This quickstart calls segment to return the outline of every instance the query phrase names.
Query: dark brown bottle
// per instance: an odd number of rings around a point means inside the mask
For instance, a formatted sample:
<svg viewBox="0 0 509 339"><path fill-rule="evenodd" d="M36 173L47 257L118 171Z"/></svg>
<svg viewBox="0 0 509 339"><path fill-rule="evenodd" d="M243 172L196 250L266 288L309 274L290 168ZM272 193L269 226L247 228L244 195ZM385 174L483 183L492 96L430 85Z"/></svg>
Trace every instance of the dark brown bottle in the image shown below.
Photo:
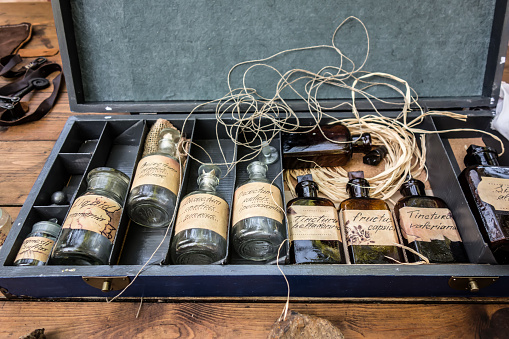
<svg viewBox="0 0 509 339"><path fill-rule="evenodd" d="M347 185L347 190L351 197L340 204L340 218L346 232L346 242L352 264L389 264L396 263L392 258L402 263L402 256L399 248L393 244L399 244L397 232L388 206L382 199L369 198L369 183L364 178L363 172L349 172L349 181Z"/></svg>
<svg viewBox="0 0 509 339"><path fill-rule="evenodd" d="M425 195L425 185L421 181L411 178L400 187L400 192L404 197L399 200L394 208L395 216L399 224L404 244L412 249L428 258L431 263L449 263L468 262L461 238L457 229L452 213L448 208L447 204L440 198ZM406 253L411 262L423 261L420 257L410 252Z"/></svg>
<svg viewBox="0 0 509 339"><path fill-rule="evenodd" d="M303 176L299 176L296 190L298 197L288 202L287 207L287 214L290 233L290 238L292 241L291 251L292 261L297 264L337 264L344 263L343 247L339 223L337 216L337 212L333 202L325 198L318 197L318 185L312 180L312 176L309 174Z"/></svg>
<svg viewBox="0 0 509 339"><path fill-rule="evenodd" d="M331 125L323 125L305 133L283 133L282 137L283 151L283 165L285 169L306 168L313 168L317 165L324 167L343 166L351 159L353 152L368 152L371 148L371 137L369 133L365 133L358 137L353 141L349 129L341 123ZM332 143L329 139L335 141L337 141Z"/></svg>
<svg viewBox="0 0 509 339"><path fill-rule="evenodd" d="M498 263L503 264L509 263L509 167L499 166L498 157L496 151L489 147L483 147L472 145L468 148L464 161L467 167L459 176L459 180L473 214L478 224L480 231L493 253Z"/></svg>

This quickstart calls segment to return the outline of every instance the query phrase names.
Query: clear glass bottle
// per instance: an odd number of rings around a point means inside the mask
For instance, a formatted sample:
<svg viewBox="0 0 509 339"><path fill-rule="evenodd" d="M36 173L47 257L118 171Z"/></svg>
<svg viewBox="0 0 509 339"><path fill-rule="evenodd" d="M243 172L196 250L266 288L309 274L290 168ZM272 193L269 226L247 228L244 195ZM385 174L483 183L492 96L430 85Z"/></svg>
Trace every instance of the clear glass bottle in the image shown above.
<svg viewBox="0 0 509 339"><path fill-rule="evenodd" d="M459 176L459 181L464 192L470 207L479 227L480 231L493 253L499 264L509 264L509 167L500 166L498 160L498 156L495 150L489 147L483 147L472 145L468 149L464 161L465 165L467 166Z"/></svg>
<svg viewBox="0 0 509 339"><path fill-rule="evenodd" d="M177 150L177 143L180 137L180 133L175 129L168 128L162 130L160 134L160 138L157 152L147 155L140 160L137 167L128 199L126 205L128 214L132 221L142 226L159 228L168 226L173 216L180 184L180 165L176 156Z"/></svg>
<svg viewBox="0 0 509 339"><path fill-rule="evenodd" d="M50 263L64 265L103 265L107 264L119 225L122 213L124 200L127 193L130 178L122 172L112 168L104 167L92 169L87 176L88 187L86 192L75 200L63 224L61 233L52 252Z"/></svg>
<svg viewBox="0 0 509 339"><path fill-rule="evenodd" d="M48 221L41 221L34 224L31 232L23 242L14 261L14 265L19 266L37 266L46 265L53 246L61 230L61 226L56 223L57 219L53 218Z"/></svg>
<svg viewBox="0 0 509 339"><path fill-rule="evenodd" d="M12 226L12 219L9 213L4 209L0 208L0 249L5 241L10 230Z"/></svg>
<svg viewBox="0 0 509 339"><path fill-rule="evenodd" d="M341 232L336 209L333 202L325 198L318 197L318 185L314 182L311 174L297 177L298 182L296 189L298 197L289 201L287 205L287 214L290 233L290 239L292 240L291 251L292 262L298 264L339 264L345 262Z"/></svg>
<svg viewBox="0 0 509 339"><path fill-rule="evenodd" d="M239 185L235 191L233 204L232 225L232 241L235 251L243 258L247 260L258 261L270 260L276 258L279 246L286 237L286 231L283 222L284 218L282 197L279 188L271 183L266 177L267 165L259 161L254 161L248 165L247 169L250 179Z"/></svg>
<svg viewBox="0 0 509 339"><path fill-rule="evenodd" d="M199 189L188 194L181 201L175 225L174 237L171 244L170 254L174 264L209 264L217 262L226 257L227 243L229 208L228 204L215 190L222 172L218 166L205 164L200 166L198 171L199 175L197 181Z"/></svg>
<svg viewBox="0 0 509 339"><path fill-rule="evenodd" d="M404 196L396 204L394 210L396 218L399 224L403 239L404 244L412 249L428 258L431 263L457 263L468 262L461 238L456 226L453 216L447 205L442 199L430 196L426 196L424 183L416 179L410 178L400 187L400 193ZM422 259L410 252L406 253L411 262L421 261Z"/></svg>
<svg viewBox="0 0 509 339"><path fill-rule="evenodd" d="M346 233L346 240L352 264L392 264L397 262L388 258L389 257L401 262L403 261L400 249L392 244L399 244L397 232L388 206L382 199L369 198L369 183L364 177L363 172L349 172L349 180L347 188L350 198L340 203L340 217Z"/></svg>

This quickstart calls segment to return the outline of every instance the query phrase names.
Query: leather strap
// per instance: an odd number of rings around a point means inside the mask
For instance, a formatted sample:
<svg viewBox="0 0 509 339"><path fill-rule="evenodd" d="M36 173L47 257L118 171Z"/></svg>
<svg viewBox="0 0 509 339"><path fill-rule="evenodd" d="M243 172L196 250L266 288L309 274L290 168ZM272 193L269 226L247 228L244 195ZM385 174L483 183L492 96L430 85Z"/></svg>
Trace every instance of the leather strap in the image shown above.
<svg viewBox="0 0 509 339"><path fill-rule="evenodd" d="M27 69L21 68L20 70L16 71L12 71L13 68L22 61L22 59L19 54L14 54L16 55L9 55L1 58L0 61L0 76L2 76L8 78L12 78L21 76L21 75L25 74L26 70Z"/></svg>

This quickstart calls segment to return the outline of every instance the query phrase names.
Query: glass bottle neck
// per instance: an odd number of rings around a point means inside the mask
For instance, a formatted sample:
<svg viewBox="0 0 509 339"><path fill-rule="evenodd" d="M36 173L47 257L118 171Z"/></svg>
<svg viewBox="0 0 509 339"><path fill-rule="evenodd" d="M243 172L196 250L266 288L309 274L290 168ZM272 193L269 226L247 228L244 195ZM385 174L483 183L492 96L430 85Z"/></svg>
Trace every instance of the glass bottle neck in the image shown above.
<svg viewBox="0 0 509 339"><path fill-rule="evenodd" d="M347 189L350 196L350 198L369 198L369 184L367 180L359 178L357 178L349 181L347 185Z"/></svg>
<svg viewBox="0 0 509 339"><path fill-rule="evenodd" d="M298 196L298 197L309 198L314 198L318 197L318 189L316 183L312 181L303 181L296 186L296 192Z"/></svg>
<svg viewBox="0 0 509 339"><path fill-rule="evenodd" d="M402 185L400 189L400 193L404 196L426 196L424 183L416 179L411 178Z"/></svg>
<svg viewBox="0 0 509 339"><path fill-rule="evenodd" d="M489 147L484 147L472 145L467 149L467 154L464 159L464 162L466 166L480 165L485 166L499 166L498 157L497 152L493 149Z"/></svg>

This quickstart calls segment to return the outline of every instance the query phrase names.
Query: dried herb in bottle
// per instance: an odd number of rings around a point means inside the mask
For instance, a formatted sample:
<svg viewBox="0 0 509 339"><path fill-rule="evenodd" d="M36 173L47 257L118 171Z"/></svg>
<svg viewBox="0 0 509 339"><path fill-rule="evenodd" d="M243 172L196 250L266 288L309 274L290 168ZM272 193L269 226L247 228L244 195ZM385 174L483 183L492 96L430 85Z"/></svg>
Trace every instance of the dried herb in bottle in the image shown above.
<svg viewBox="0 0 509 339"><path fill-rule="evenodd" d="M369 198L369 183L364 177L363 172L349 172L349 181L346 187L351 197L340 204L340 216L346 232L346 240L350 256L351 262L355 264L390 264L397 263L392 258L400 262L402 261L402 256L398 247L392 244L399 244L397 232L388 206L382 199Z"/></svg>
<svg viewBox="0 0 509 339"><path fill-rule="evenodd" d="M467 166L459 176L459 181L464 192L470 207L479 227L480 231L493 253L498 263L503 264L509 264L509 167L499 166L498 157L496 151L489 147L483 147L472 145L468 149L464 161L465 165Z"/></svg>
<svg viewBox="0 0 509 339"><path fill-rule="evenodd" d="M175 235L171 244L170 253L173 263L178 264L211 264L226 258L229 207L227 202L216 192L216 187L219 183L221 172L220 167L213 165L201 165L198 170L199 176L197 181L199 189L188 194L183 198L180 204L175 226Z"/></svg>
<svg viewBox="0 0 509 339"><path fill-rule="evenodd" d="M290 232L290 237L292 241L291 250L292 262L298 264L337 264L344 263L343 246L339 223L337 215L337 211L332 201L328 199L318 197L318 185L312 180L312 176L309 174L297 177L298 181L296 188L298 197L288 202L287 207L287 213Z"/></svg>
<svg viewBox="0 0 509 339"><path fill-rule="evenodd" d="M452 213L446 204L442 199L430 196L426 196L424 184L416 179L410 178L400 187L400 192L404 197L399 200L394 208L395 216L398 221L405 245L428 258L431 263L459 263L468 261L459 232L458 231ZM421 261L422 259L410 252L406 253L411 262Z"/></svg>
<svg viewBox="0 0 509 339"><path fill-rule="evenodd" d="M256 261L262 261L276 258L278 249L285 238L286 232L283 224L284 214L281 208L283 204L280 189L276 186L271 184L266 178L267 166L258 160L249 164L247 168L250 179L243 183L236 189L234 197L232 221L232 240L235 251L244 259Z"/></svg>
<svg viewBox="0 0 509 339"><path fill-rule="evenodd" d="M124 200L128 189L129 177L122 172L112 168L104 167L92 169L87 176L88 187L86 192L75 200L63 224L61 233L52 252L50 263L64 265L107 265L122 213Z"/></svg>
<svg viewBox="0 0 509 339"><path fill-rule="evenodd" d="M53 246L61 230L61 226L56 223L58 220L53 218L48 221L41 221L34 224L31 232L23 242L14 261L14 265L19 266L37 266L46 265Z"/></svg>

